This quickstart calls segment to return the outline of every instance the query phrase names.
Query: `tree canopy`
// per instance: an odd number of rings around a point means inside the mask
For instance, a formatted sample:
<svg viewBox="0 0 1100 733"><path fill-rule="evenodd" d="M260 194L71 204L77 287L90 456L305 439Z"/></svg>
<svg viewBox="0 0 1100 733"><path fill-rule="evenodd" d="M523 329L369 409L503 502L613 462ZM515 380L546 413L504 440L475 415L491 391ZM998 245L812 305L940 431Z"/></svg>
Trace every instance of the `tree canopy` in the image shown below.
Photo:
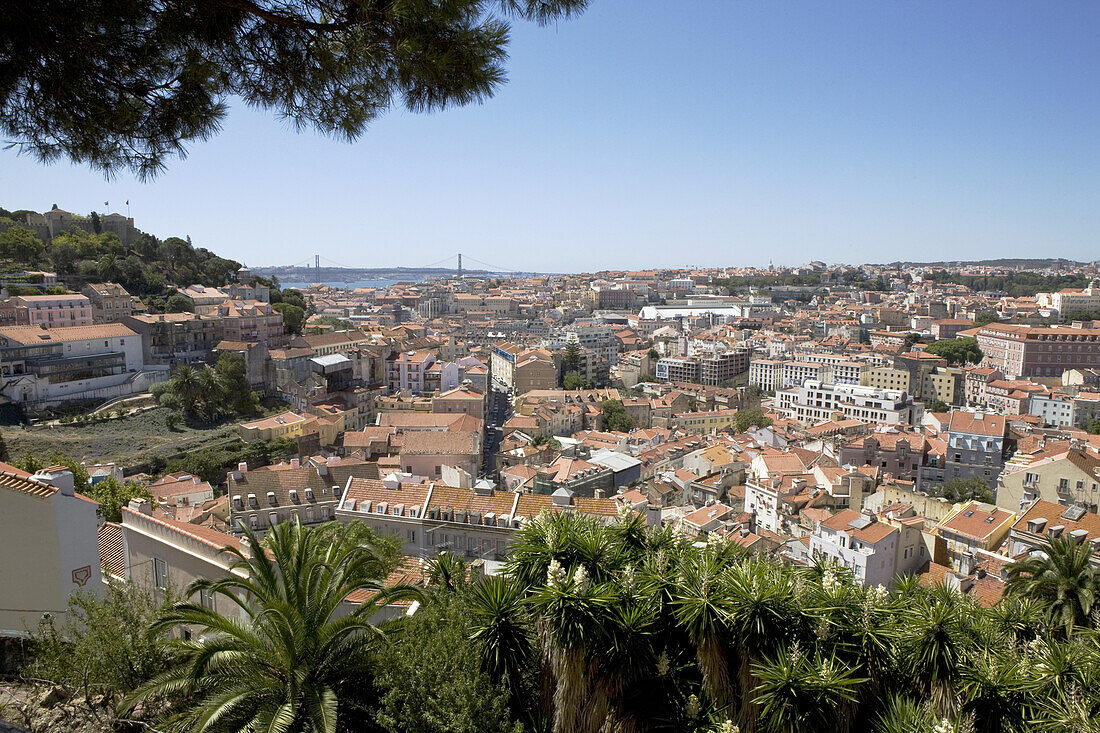
<svg viewBox="0 0 1100 733"><path fill-rule="evenodd" d="M770 418L766 416L760 408L750 408L739 410L734 417L734 428L738 433L742 433L752 428L762 428L770 426L773 422Z"/></svg>
<svg viewBox="0 0 1100 733"><path fill-rule="evenodd" d="M604 429L609 431L618 432L628 432L634 429L635 425L634 421L627 412L623 404L620 400L616 400L608 399L601 402L601 415Z"/></svg>
<svg viewBox="0 0 1100 733"><path fill-rule="evenodd" d="M67 159L110 174L126 168L146 180L165 168L167 158L185 156L187 144L217 134L228 110L226 99L237 96L247 105L271 111L299 126L351 141L361 135L369 123L395 105L417 113L484 101L504 82L510 18L546 24L582 12L588 0L444 0L437 2L367 2L344 0L199 0L182 3L121 3L98 0L33 0L8 5L0 32L0 53L5 61L0 80L0 131L20 149L44 162Z"/></svg>
<svg viewBox="0 0 1100 733"><path fill-rule="evenodd" d="M979 347L976 339L972 337L964 337L953 339L945 339L934 342L925 347L925 352L945 358L950 365L964 365L968 363L976 364L981 362L983 354Z"/></svg>

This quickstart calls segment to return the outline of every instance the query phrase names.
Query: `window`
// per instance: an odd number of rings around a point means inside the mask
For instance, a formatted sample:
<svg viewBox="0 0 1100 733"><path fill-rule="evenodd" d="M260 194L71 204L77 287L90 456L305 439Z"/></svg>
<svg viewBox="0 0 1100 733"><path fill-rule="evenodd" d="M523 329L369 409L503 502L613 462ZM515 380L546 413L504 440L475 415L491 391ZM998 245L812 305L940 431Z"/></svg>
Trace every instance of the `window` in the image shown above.
<svg viewBox="0 0 1100 733"><path fill-rule="evenodd" d="M200 592L200 604L202 607L212 611L216 610L215 605L215 599L214 594L210 591L203 588Z"/></svg>
<svg viewBox="0 0 1100 733"><path fill-rule="evenodd" d="M162 590L166 589L168 580L168 570L166 561L160 558L154 557L153 562L154 583L155 587Z"/></svg>
<svg viewBox="0 0 1100 733"><path fill-rule="evenodd" d="M258 528L258 519L257 515L253 514L249 518L250 529L255 530Z"/></svg>

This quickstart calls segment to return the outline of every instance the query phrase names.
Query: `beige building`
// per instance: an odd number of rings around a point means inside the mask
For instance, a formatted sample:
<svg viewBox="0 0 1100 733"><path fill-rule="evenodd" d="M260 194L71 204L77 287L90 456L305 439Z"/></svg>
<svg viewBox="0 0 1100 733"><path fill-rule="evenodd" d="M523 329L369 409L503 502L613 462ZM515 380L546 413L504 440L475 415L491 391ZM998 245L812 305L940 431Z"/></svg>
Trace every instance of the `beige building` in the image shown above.
<svg viewBox="0 0 1100 733"><path fill-rule="evenodd" d="M295 438L301 435L316 431L317 418L312 415L299 414L292 411L288 411L280 414L253 421L242 423L237 427L241 438L247 442L266 441L278 438Z"/></svg>
<svg viewBox="0 0 1100 733"><path fill-rule="evenodd" d="M91 304L92 319L94 323L108 323L121 321L125 317L133 315L133 300L131 296L121 285L114 283L89 283L83 287L82 294L86 296Z"/></svg>
<svg viewBox="0 0 1100 733"><path fill-rule="evenodd" d="M261 534L282 521L298 521L305 525L319 524L333 519L336 505L343 487L351 477L378 477L377 465L350 458L341 459L331 458L323 466L303 465L296 458L289 463L249 470L243 463L227 477L227 491L229 498L229 524L234 534L241 534L246 527Z"/></svg>
<svg viewBox="0 0 1100 733"><path fill-rule="evenodd" d="M996 501L999 506L1012 511L1018 511L1036 499L1055 504L1067 505L1079 503L1095 513L1100 503L1100 459L1079 449L1069 449L1063 452L1029 461L1026 456L1015 456L1007 462L997 481Z"/></svg>
<svg viewBox="0 0 1100 733"><path fill-rule="evenodd" d="M487 394L465 387L458 387L447 391L432 399L431 405L433 413L453 414L463 414L470 415L484 421Z"/></svg>
<svg viewBox="0 0 1100 733"><path fill-rule="evenodd" d="M205 578L214 579L228 575L234 556L224 550L228 546L247 552L247 544L242 540L208 527L152 515L150 502L132 499L129 506L122 508L122 524L107 524L101 533L100 542L104 565L112 576L166 592L180 593L196 580ZM241 609L227 599L213 594L202 593L190 600L229 616L243 616Z"/></svg>
<svg viewBox="0 0 1100 733"><path fill-rule="evenodd" d="M343 523L359 520L380 534L400 536L406 555L431 557L444 550L475 559L504 560L516 531L526 520L545 512L570 511L591 515L609 523L617 517L618 506L615 499L607 498L598 499L568 496L566 492L554 496L493 490L485 486L469 489L447 486L436 482L420 483L406 476L390 475L380 480L351 479L345 488L337 512L337 519Z"/></svg>
<svg viewBox="0 0 1100 733"><path fill-rule="evenodd" d="M950 514L936 527L936 533L945 540L950 567L960 567L961 558L978 550L992 551L998 548L1008 533L1016 517L1015 513L996 506L975 501L955 505Z"/></svg>
<svg viewBox="0 0 1100 733"><path fill-rule="evenodd" d="M540 356L537 351L521 353L514 370L514 387L516 392L521 394L538 389L554 389L557 384L557 370L552 358Z"/></svg>
<svg viewBox="0 0 1100 733"><path fill-rule="evenodd" d="M82 590L99 594L102 583L99 557L97 503L74 492L74 480L70 470L54 466L32 476L5 464L0 464L0 539L0 632L0 636L25 636L47 613L62 625L67 619L67 606L71 593Z"/></svg>

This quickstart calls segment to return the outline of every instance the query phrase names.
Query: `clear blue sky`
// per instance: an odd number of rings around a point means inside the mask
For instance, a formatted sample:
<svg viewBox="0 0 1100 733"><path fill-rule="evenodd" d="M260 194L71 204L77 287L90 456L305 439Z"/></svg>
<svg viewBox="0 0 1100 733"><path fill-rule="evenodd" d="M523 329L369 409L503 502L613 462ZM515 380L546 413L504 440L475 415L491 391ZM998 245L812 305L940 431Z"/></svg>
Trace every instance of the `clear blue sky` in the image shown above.
<svg viewBox="0 0 1100 733"><path fill-rule="evenodd" d="M1100 258L1100 2L725 0L594 0L585 16L547 28L515 24L507 85L487 104L423 116L392 111L353 145L295 131L269 114L235 104L223 131L149 185L121 176L113 182L69 164L44 167L11 151L0 151L0 206L43 210L53 203L80 213L130 200L137 226L159 236L190 235L195 243L252 265L295 263L316 252L348 265L425 265L457 252L506 268L560 271L620 267L876 261L1013 256Z"/></svg>

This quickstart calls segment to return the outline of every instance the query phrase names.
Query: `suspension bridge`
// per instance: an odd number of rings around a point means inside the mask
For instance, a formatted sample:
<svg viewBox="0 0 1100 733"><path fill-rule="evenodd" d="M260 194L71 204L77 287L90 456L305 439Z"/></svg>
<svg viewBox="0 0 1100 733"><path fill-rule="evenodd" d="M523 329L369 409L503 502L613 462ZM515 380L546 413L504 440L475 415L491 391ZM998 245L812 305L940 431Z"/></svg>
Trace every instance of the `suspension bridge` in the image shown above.
<svg viewBox="0 0 1100 733"><path fill-rule="evenodd" d="M484 277L496 275L520 276L538 274L531 272L523 272L485 262L461 253L457 253L435 262L417 267L359 267L338 262L320 254L316 254L299 262L289 265L251 268L253 272L266 276L275 276L284 282L340 282L349 283L366 280L383 280L422 279L428 277Z"/></svg>

